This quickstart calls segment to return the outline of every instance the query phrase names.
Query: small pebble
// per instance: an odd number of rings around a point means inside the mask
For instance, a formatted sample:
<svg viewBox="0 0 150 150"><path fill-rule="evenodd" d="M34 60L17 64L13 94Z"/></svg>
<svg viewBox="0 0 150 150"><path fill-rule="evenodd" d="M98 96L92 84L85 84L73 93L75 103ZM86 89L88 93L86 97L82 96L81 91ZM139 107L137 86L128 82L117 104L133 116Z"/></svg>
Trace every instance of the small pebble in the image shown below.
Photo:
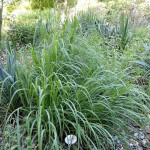
<svg viewBox="0 0 150 150"><path fill-rule="evenodd" d="M149 141L147 139L143 139L141 142L144 147Z"/></svg>
<svg viewBox="0 0 150 150"><path fill-rule="evenodd" d="M150 126L148 124L145 128L146 133L150 134Z"/></svg>
<svg viewBox="0 0 150 150"><path fill-rule="evenodd" d="M139 135L139 139L143 140L145 136L143 132L140 132Z"/></svg>
<svg viewBox="0 0 150 150"><path fill-rule="evenodd" d="M137 139L138 137L138 133L134 133L134 138Z"/></svg>
<svg viewBox="0 0 150 150"><path fill-rule="evenodd" d="M138 145L137 150L143 150L143 149L140 145L139 147Z"/></svg>
<svg viewBox="0 0 150 150"><path fill-rule="evenodd" d="M117 141L118 139L119 138L115 135L113 138L114 141Z"/></svg>
<svg viewBox="0 0 150 150"><path fill-rule="evenodd" d="M116 150L124 150L123 146L121 144L117 144L116 146Z"/></svg>
<svg viewBox="0 0 150 150"><path fill-rule="evenodd" d="M137 150L137 147L139 147L139 143L136 141L132 139L131 139L129 144L130 148Z"/></svg>

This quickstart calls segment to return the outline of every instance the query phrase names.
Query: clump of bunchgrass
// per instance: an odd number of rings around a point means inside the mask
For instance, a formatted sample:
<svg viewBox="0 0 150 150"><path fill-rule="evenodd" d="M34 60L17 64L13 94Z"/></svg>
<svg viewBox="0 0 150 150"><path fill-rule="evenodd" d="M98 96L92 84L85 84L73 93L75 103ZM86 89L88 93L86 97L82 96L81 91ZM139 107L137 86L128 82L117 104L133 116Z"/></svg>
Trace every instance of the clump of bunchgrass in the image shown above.
<svg viewBox="0 0 150 150"><path fill-rule="evenodd" d="M53 30L53 32L49 34L41 30L43 33L43 40L41 37L40 46L34 46L28 59L25 55L24 58L27 63L18 68L18 73L16 77L16 84L20 83L11 98L9 106L13 106L14 110L8 108L5 118L6 121L4 129L4 133L7 132L8 125L14 123L13 129L16 131L15 140L16 148L31 148L38 145L38 150L47 149L63 149L64 140L67 135L75 135L78 139L75 145L78 149L82 147L86 149L91 149L96 147L99 149L110 149L115 147L112 136L117 135L121 140L125 142L122 135L133 124L140 126L141 121L145 121L145 115L149 110L144 104L144 102L148 96L129 83L129 78L124 69L120 72L112 71L110 65L115 65L106 61L100 50L93 49L87 39L83 40L81 35L77 31L79 25L76 18L70 24L67 20L62 26L62 30ZM4 138L4 145L6 149L9 149L14 146L6 143L12 143L10 136L12 129ZM22 103L18 106L18 102ZM25 130L21 130L23 126ZM26 139L23 137L29 137Z"/></svg>

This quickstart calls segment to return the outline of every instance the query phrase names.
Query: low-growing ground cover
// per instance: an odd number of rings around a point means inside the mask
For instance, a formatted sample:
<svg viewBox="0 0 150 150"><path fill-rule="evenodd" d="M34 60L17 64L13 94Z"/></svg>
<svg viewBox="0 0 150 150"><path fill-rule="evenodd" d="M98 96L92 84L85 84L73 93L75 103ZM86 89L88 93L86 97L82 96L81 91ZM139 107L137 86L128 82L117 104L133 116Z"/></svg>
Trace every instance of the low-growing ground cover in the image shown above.
<svg viewBox="0 0 150 150"><path fill-rule="evenodd" d="M29 26L27 23L26 26L21 26L22 31L16 26L17 31L13 29L11 35L14 41L10 40L5 42L5 48L7 52L7 63L0 66L0 123L2 124L0 134L3 138L2 143L2 149L48 149L103 149L117 149L114 136L117 136L121 142L124 149L130 149L129 140L135 129L142 128L147 125L149 110L149 76L148 71L139 65L138 60L142 61L147 54L142 43L150 44L150 36L147 26L133 28L129 26L130 20L128 16L124 13L116 16L116 20L110 20L109 19L91 12L80 13L71 20L66 20L61 24L61 14L54 12L37 20L33 20L34 31L26 30ZM71 134L77 136L77 142L73 145L67 145L64 141L65 137ZM31 39L25 38L26 43L21 39L31 34Z"/></svg>

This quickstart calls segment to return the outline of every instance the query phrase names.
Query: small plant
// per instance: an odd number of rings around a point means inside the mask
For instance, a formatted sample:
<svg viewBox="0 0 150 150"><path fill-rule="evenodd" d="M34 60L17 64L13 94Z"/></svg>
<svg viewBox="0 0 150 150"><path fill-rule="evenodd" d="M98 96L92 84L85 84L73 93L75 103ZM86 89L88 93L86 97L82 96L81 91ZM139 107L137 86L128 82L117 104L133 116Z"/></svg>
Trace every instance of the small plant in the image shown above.
<svg viewBox="0 0 150 150"><path fill-rule="evenodd" d="M124 50L129 40L129 26L128 17L125 18L125 15L123 13L120 15L120 19L119 32L119 49L120 49Z"/></svg>
<svg viewBox="0 0 150 150"><path fill-rule="evenodd" d="M10 97L14 94L15 90L15 86L12 85L14 85L16 81L17 71L17 67L18 63L16 59L14 54L8 52L7 57L7 62L5 67L4 68L2 64L0 64L0 81L2 88L1 86L0 97L0 103L9 103L10 99Z"/></svg>
<svg viewBox="0 0 150 150"><path fill-rule="evenodd" d="M88 12L87 13L83 13L79 15L78 20L79 25L79 29L78 30L82 33L80 34L86 35L90 33L90 30L95 28L94 23L95 18L94 18L93 14L92 14Z"/></svg>
<svg viewBox="0 0 150 150"><path fill-rule="evenodd" d="M16 58L16 54L14 48L13 50L9 43L8 45L7 43L7 61L5 66L2 65L4 64L0 64L0 104L10 104L7 107L7 109L13 111L17 107L22 106L22 102L26 105L24 102L26 101L21 101L22 97L25 100L22 95L23 95L22 90L23 92L22 88L21 90L23 82L26 82L26 78L25 77L23 73L22 75L23 68L19 68L21 67L18 61ZM18 78L22 78L22 83L20 82L18 82ZM16 105L12 106L12 103L16 103Z"/></svg>
<svg viewBox="0 0 150 150"><path fill-rule="evenodd" d="M150 70L150 46L149 46L145 44L143 44L143 46L145 49L148 55L148 56L144 58L144 61L141 61L139 60L135 62L139 64L142 66L146 69L148 69L149 72Z"/></svg>
<svg viewBox="0 0 150 150"><path fill-rule="evenodd" d="M9 88L8 87L9 83L13 84L15 79L16 73L17 73L16 70L16 61L15 57L11 52L9 55L8 53L7 60L7 68L4 68L2 64L0 64L0 81L4 81L6 78L7 80L5 83L5 87Z"/></svg>

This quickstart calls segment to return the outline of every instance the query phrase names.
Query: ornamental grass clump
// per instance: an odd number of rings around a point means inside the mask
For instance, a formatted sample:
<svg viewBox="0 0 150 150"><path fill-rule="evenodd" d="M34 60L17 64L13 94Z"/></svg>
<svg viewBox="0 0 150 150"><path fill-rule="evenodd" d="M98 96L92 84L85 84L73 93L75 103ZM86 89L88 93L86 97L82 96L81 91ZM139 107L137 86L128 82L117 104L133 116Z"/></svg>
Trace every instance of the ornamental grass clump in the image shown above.
<svg viewBox="0 0 150 150"><path fill-rule="evenodd" d="M149 110L144 104L144 101L149 97L147 95L141 92L133 85L129 84L131 80L125 70L121 70L120 72L112 71L109 62L105 60L101 49L95 49L90 45L89 41L76 32L80 24L78 23L76 17L71 24L67 20L62 26L61 30L55 29L49 34L41 33L44 35L38 46L31 47L31 51L28 51L30 58L24 56L23 62L24 61L18 69L18 73L15 79L17 84L20 84L11 97L11 101L9 101L8 105L13 107L7 107L7 113L5 116L4 138L3 142L6 149L10 149L15 145L17 149L26 148L31 149L37 146L39 150L46 149L58 150L64 148L64 140L67 135L76 135L77 139L75 145L78 149L82 148L89 149L95 148L102 149L111 149L116 148L113 139L113 135L116 135L125 143L124 135L132 124L140 126L141 121L146 121L146 115ZM11 133L7 133L8 125L13 130L9 130L15 133L16 140L11 139Z"/></svg>

